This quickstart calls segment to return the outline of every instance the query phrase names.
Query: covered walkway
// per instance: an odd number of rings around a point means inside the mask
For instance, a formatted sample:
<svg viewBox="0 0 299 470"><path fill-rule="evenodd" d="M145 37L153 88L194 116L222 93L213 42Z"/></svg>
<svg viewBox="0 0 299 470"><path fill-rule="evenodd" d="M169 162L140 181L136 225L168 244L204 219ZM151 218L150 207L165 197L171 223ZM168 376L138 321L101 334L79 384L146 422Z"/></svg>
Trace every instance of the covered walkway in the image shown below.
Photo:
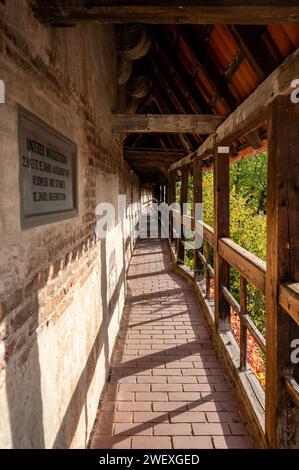
<svg viewBox="0 0 299 470"><path fill-rule="evenodd" d="M167 242L147 239L138 241L131 263L128 275L128 296L120 331L115 348L113 364L100 406L91 444L91 448L250 448L248 436L237 409L230 386L225 378L208 335L204 319L192 289L186 282L173 272L171 265Z"/></svg>

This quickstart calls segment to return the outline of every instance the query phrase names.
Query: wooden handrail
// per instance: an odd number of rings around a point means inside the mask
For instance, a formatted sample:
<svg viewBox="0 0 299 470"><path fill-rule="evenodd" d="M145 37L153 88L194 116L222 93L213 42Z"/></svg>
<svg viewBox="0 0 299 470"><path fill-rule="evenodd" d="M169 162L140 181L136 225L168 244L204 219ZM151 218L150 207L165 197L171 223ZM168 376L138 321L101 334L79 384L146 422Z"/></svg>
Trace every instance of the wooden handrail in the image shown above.
<svg viewBox="0 0 299 470"><path fill-rule="evenodd" d="M207 243L208 241L209 245L213 246L214 240L214 232L213 228L204 222L202 221L196 221L196 230L201 231L202 231L203 238Z"/></svg>
<svg viewBox="0 0 299 470"><path fill-rule="evenodd" d="M299 283L288 283L280 285L279 291L279 303L282 308L290 315L295 322L299 325Z"/></svg>
<svg viewBox="0 0 299 470"><path fill-rule="evenodd" d="M265 295L266 267L266 263L262 260L237 244L232 240L228 238L219 239L218 247L219 254L234 268L252 285Z"/></svg>

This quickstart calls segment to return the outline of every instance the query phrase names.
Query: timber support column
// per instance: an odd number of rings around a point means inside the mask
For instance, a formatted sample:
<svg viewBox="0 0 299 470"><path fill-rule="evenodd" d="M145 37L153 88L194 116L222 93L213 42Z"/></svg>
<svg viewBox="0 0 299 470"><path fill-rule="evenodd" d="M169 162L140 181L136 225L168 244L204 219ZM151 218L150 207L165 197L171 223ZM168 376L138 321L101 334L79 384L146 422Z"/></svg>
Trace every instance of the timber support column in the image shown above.
<svg viewBox="0 0 299 470"><path fill-rule="evenodd" d="M170 172L169 175L168 180L168 184L167 188L168 188L167 196L167 200L168 206L176 202L176 176L175 172ZM169 237L172 242L173 238L173 216L172 211L169 211L169 228L170 232L169 233Z"/></svg>
<svg viewBox="0 0 299 470"><path fill-rule="evenodd" d="M299 282L299 194L298 190L299 174L299 105L292 103L289 96L279 96L269 107L268 136L268 178L267 201L267 263L266 286L266 355L267 359L266 370L266 419L265 426L268 445L273 448L281 447L285 448L298 447L299 437L299 428L298 411L292 403L286 391L283 381L283 374L291 369L291 373L298 382L298 365L291 363L291 340L299 337L299 328L287 313L279 306L278 299L279 287L282 282Z"/></svg>
<svg viewBox="0 0 299 470"><path fill-rule="evenodd" d="M217 147L215 148L214 169L214 265L215 277L214 282L215 310L215 325L217 331L226 331L230 329L230 307L222 293L221 287L223 286L229 289L230 279L230 271L228 263L218 254L218 243L220 238L225 237L229 237L229 149L225 147L223 153L219 153Z"/></svg>
<svg viewBox="0 0 299 470"><path fill-rule="evenodd" d="M193 229L196 230L196 217L198 211L195 210L196 204L202 204L203 201L202 196L202 160L197 158L193 161L193 225ZM194 248L194 276L196 279L196 276L202 267L202 264L200 260L198 254L200 250L202 253L202 248ZM195 233L195 242L199 243L199 236Z"/></svg>
<svg viewBox="0 0 299 470"><path fill-rule="evenodd" d="M179 236L177 240L177 262L183 264L184 262L185 247L184 244L184 227L183 223L184 209L184 204L186 204L188 199L188 186L189 168L188 166L184 166L181 171L182 173L181 179L180 198L180 203L181 225L181 230Z"/></svg>

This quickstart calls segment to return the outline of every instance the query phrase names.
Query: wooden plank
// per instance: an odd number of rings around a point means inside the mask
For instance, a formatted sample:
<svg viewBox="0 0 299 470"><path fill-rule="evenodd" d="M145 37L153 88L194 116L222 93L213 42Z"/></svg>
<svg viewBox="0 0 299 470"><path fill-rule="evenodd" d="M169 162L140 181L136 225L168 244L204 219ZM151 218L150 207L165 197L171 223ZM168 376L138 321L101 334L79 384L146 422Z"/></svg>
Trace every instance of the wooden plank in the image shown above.
<svg viewBox="0 0 299 470"><path fill-rule="evenodd" d="M147 114L143 115L139 114L114 114L112 122L112 131L115 133L177 133L200 134L209 134L215 132L215 130L224 119L224 116L197 114L172 114L168 115L164 114L160 115Z"/></svg>
<svg viewBox="0 0 299 470"><path fill-rule="evenodd" d="M299 283L289 283L280 285L279 292L279 302L281 306L293 319L299 325Z"/></svg>
<svg viewBox="0 0 299 470"><path fill-rule="evenodd" d="M177 240L177 262L183 264L184 262L184 255L185 251L184 242L184 237L183 232L184 228L183 215L184 204L187 203L188 195L188 183L189 171L189 167L184 167L182 170L181 182L180 199L181 222L181 232L180 236Z"/></svg>
<svg viewBox="0 0 299 470"><path fill-rule="evenodd" d="M275 0L241 0L237 2L233 0L187 0L183 2L176 0L161 0L157 2L150 0L143 1L137 0L93 0L90 5L86 5L86 0L59 0L59 8L56 2L46 2L42 0L29 0L34 11L41 21L61 26L71 25L82 22L113 23L162 23L169 24L182 23L205 24L257 24L280 23L290 23L299 21L299 10L297 2L290 0L281 1Z"/></svg>
<svg viewBox="0 0 299 470"><path fill-rule="evenodd" d="M218 248L219 250L219 254L234 268L251 284L265 295L266 290L265 286L266 278L266 263L262 260L248 251L241 247L232 240L228 238L222 238L219 242Z"/></svg>
<svg viewBox="0 0 299 470"><path fill-rule="evenodd" d="M229 153L219 154L215 150L214 167L214 258L215 280L215 326L218 331L228 331L230 328L230 307L222 292L221 287L223 286L229 289L229 272L230 268L228 263L219 255L219 239L223 237L229 237Z"/></svg>
<svg viewBox="0 0 299 470"><path fill-rule="evenodd" d="M266 356L267 363L266 374L266 419L265 423L266 437L271 447L291 447L295 444L290 438L291 434L298 435L298 415L293 416L296 410L286 409L287 403L286 391L281 379L290 362L291 344L292 338L299 338L299 329L288 314L280 306L278 300L278 294L280 283L288 281L299 282L299 195L298 191L299 171L299 109L297 105L292 103L289 97L279 97L271 105L269 111L268 134L268 179L267 202L267 265L266 288L266 320L267 328L266 341L267 345ZM295 367L296 375L294 379L298 379L298 371ZM288 424L284 418L288 415Z"/></svg>
<svg viewBox="0 0 299 470"><path fill-rule="evenodd" d="M202 180L202 160L196 160L193 164L193 230L195 230L195 242L197 247L200 242L200 238L198 233L195 229L196 226L198 209L196 209L196 205L201 204L202 206L203 198L202 200L203 195ZM201 262L200 263L199 253L202 253L202 248L194 249L194 276L201 270L203 266Z"/></svg>
<svg viewBox="0 0 299 470"><path fill-rule="evenodd" d="M287 95L292 92L291 83L294 78L299 76L299 49L297 49L259 85L255 91L218 127L215 135L210 135L196 151L191 153L186 157L170 166L172 171L192 162L194 158L198 158L203 159L214 154L214 146L228 145L245 134L258 127L267 117L267 106L271 103L280 95Z"/></svg>

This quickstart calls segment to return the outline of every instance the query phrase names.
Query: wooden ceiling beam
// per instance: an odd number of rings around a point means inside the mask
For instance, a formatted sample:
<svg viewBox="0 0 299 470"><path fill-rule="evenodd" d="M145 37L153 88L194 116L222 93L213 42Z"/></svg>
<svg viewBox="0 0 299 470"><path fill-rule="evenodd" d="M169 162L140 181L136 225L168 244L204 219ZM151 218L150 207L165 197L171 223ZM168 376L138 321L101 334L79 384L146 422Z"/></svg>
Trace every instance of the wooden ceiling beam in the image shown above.
<svg viewBox="0 0 299 470"><path fill-rule="evenodd" d="M112 121L112 131L115 133L177 133L200 134L205 134L207 135L213 133L219 125L224 119L224 117L215 115L189 114L154 115L148 114L147 115L131 114L114 114Z"/></svg>
<svg viewBox="0 0 299 470"><path fill-rule="evenodd" d="M257 24L280 23L293 23L299 21L299 6L296 0L252 0L241 0L237 2L233 0L185 0L184 2L176 0L146 0L142 2L138 0L94 0L90 2L83 0L59 0L52 2L41 0L29 0L32 7L37 17L43 22L64 26L81 22L124 23L143 23L172 24L176 23L211 24Z"/></svg>
<svg viewBox="0 0 299 470"><path fill-rule="evenodd" d="M182 158L188 154L188 151L184 149L177 149L169 148L171 149L150 148L146 148L124 147L124 155L126 159L144 159L142 160L149 159L161 159L161 161L165 161L165 159L169 159L176 160Z"/></svg>
<svg viewBox="0 0 299 470"><path fill-rule="evenodd" d="M294 77L299 76L299 47L279 66L274 71L271 75L267 77L247 99L218 127L214 135L210 135L202 145L188 156L173 164L170 169L172 171L189 164L196 158L205 158L214 155L215 146L229 145L233 142L256 128L267 119L267 115L268 105L277 97L281 95L289 95L293 90L291 84Z"/></svg>

